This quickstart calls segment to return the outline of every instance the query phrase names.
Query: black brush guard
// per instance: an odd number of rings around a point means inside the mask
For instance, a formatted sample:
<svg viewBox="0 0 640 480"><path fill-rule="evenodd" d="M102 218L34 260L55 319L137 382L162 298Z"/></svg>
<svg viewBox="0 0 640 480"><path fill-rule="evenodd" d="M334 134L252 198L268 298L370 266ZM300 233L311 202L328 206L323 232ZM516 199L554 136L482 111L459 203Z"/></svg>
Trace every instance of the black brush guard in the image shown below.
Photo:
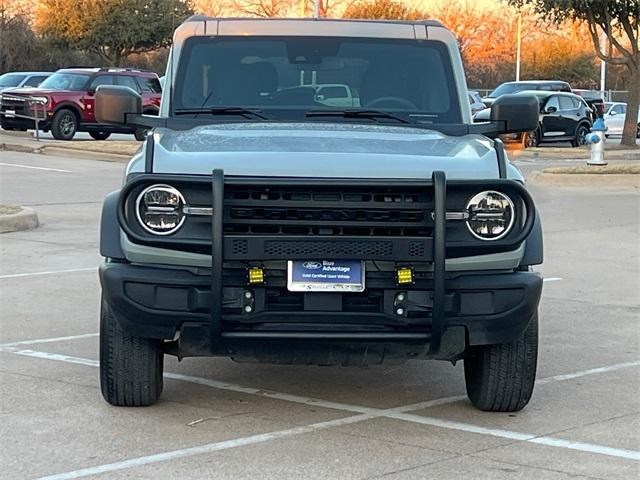
<svg viewBox="0 0 640 480"><path fill-rule="evenodd" d="M326 352L315 355L313 350L325 348L331 357L334 347L347 350L346 356L361 357L378 355L380 361L399 345L411 345L409 356L449 359L458 358L467 343L469 333L464 326L446 326L445 309L447 304L445 262L447 254L446 223L447 187L472 186L481 189L508 187L516 190L522 198L527 215L519 231L501 240L480 245L476 242L473 248L487 253L517 248L529 235L535 219L535 210L532 199L520 183L505 179L491 180L447 181L444 172L435 171L430 180L392 180L251 178L225 177L222 170L213 170L211 178L144 174L136 175L123 189L118 210L118 219L122 228L129 237L144 244L153 244L152 239L142 236L127 223L126 199L135 188L144 183L177 180L183 181L210 182L212 198L211 240L210 314L205 316L208 322L185 320L180 329L180 339L165 343L167 352L180 356L209 355L221 355L281 363L300 363L300 356L307 358L301 363L316 363ZM223 279L225 262L233 258L233 235L225 234L225 185L248 185L328 185L336 187L354 185L419 185L432 190L433 227L431 238L411 238L423 242L425 253L422 260L432 264L432 304L430 314L413 324L420 331L360 331L356 328L333 331L305 329L278 330L252 329L224 329L224 284ZM262 236L255 239L244 236L245 240L257 242L256 255L264 254L265 242L278 240L277 237ZM400 239L396 239L394 253L400 256L394 260L407 261L407 250ZM368 257L349 257L349 252L323 254L323 260ZM287 254L271 258L281 260L310 259L302 253L293 255ZM313 239L281 236L279 240L300 243L318 241ZM348 238L327 237L320 241L331 243L346 242ZM161 242L180 244L181 240L165 238ZM472 280L473 288L481 288L482 277L477 277L479 283ZM375 237L365 240L371 242L391 239L383 237ZM452 290L459 288L455 280L450 280ZM311 318L316 312L300 312ZM378 253L378 259L384 259L385 253ZM537 301L535 293L528 302ZM265 260L258 256L255 260Z"/></svg>

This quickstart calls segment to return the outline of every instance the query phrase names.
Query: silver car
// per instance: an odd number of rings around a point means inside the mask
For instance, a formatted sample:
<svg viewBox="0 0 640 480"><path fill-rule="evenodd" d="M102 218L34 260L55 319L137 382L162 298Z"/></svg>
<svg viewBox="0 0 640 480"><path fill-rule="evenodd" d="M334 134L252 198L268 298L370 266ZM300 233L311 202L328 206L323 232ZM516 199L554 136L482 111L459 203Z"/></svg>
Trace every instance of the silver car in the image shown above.
<svg viewBox="0 0 640 480"><path fill-rule="evenodd" d="M465 76L455 37L438 22L225 19L192 17L175 31L159 117L141 115L140 97L131 89L102 85L95 93L95 113L100 122L154 129L127 167L122 189L107 196L103 207L100 250L105 260L100 269L102 292L100 371L103 397L113 405L139 406L154 403L162 391L163 355L229 357L235 361L314 365L361 365L402 363L410 359L463 360L468 395L474 406L489 411L518 411L528 403L534 386L538 343L538 310L543 278L531 268L543 261L541 225L536 207L517 168L510 163L497 134L530 131L538 125L538 101L524 95L503 95L493 103L490 123L472 124ZM338 104L308 85L346 86L357 101Z"/></svg>

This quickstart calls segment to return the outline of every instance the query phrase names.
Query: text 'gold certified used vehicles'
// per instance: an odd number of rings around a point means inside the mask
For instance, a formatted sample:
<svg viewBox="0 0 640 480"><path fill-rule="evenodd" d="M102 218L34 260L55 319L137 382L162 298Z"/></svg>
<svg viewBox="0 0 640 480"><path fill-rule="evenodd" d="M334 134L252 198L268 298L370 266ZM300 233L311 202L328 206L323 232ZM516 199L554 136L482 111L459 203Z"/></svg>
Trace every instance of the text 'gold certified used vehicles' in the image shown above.
<svg viewBox="0 0 640 480"><path fill-rule="evenodd" d="M229 357L237 361L311 365L369 365L404 362L411 359L463 360L468 396L479 409L516 412L528 403L534 386L538 341L538 309L543 280L531 267L543 261L541 225L537 210L518 170L508 160L498 134L532 131L538 124L538 100L527 95L503 95L493 103L489 122L473 124L460 54L454 36L438 22L224 19L193 17L176 29L158 117L143 115L139 94L121 86L100 86L96 93L96 117L106 124L152 129L141 151L129 163L121 190L108 194L103 207L100 248L105 260L100 269L102 292L100 359L102 393L110 404L128 406L151 405L162 392L163 355Z"/></svg>

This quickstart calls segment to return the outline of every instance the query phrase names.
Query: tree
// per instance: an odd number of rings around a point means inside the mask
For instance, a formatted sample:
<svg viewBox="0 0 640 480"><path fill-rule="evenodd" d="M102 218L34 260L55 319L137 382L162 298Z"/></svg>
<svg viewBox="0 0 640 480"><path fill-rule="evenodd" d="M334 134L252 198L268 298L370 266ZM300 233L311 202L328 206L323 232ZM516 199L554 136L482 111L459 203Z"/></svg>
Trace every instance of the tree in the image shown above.
<svg viewBox="0 0 640 480"><path fill-rule="evenodd" d="M586 23L596 55L601 59L612 65L624 65L630 75L627 111L621 144L636 147L637 118L640 101L640 50L639 46L640 0L513 0L507 0L510 4L520 7L524 5L532 5L537 13L547 20L558 23L568 20L573 20ZM605 49L601 42L601 34L606 36L607 42Z"/></svg>
<svg viewBox="0 0 640 480"><path fill-rule="evenodd" d="M354 0L318 0L318 13L320 18L338 17L340 12L354 2ZM315 7L315 0L303 0L302 5L304 5L305 11L303 16L311 16Z"/></svg>
<svg viewBox="0 0 640 480"><path fill-rule="evenodd" d="M415 20L427 18L426 14L418 9L409 7L400 1L388 0L377 0L371 1L363 0L359 0L349 6L345 11L343 16L344 18L365 19Z"/></svg>
<svg viewBox="0 0 640 480"><path fill-rule="evenodd" d="M232 5L234 10L243 15L266 18L281 17L285 17L289 11L294 5L294 0L235 0Z"/></svg>
<svg viewBox="0 0 640 480"><path fill-rule="evenodd" d="M189 0L41 0L36 13L36 30L45 38L59 45L96 53L110 66L121 66L129 55L144 53L170 45L174 28L193 12Z"/></svg>

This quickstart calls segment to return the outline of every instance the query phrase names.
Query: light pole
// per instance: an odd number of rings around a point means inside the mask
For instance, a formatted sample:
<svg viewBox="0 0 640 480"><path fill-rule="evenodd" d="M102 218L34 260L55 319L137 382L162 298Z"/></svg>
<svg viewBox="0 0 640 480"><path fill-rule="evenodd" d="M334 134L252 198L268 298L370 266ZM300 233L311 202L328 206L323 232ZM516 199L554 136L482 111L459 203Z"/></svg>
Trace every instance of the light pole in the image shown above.
<svg viewBox="0 0 640 480"><path fill-rule="evenodd" d="M601 95L603 100L605 100L605 93L606 71L606 61L602 60L601 59L600 78L600 89ZM604 33L601 38L601 53L606 56L607 37Z"/></svg>
<svg viewBox="0 0 640 480"><path fill-rule="evenodd" d="M521 41L522 19L522 14L520 13L518 14L517 35L517 40L516 63L516 81L520 81L520 74L521 52Z"/></svg>

